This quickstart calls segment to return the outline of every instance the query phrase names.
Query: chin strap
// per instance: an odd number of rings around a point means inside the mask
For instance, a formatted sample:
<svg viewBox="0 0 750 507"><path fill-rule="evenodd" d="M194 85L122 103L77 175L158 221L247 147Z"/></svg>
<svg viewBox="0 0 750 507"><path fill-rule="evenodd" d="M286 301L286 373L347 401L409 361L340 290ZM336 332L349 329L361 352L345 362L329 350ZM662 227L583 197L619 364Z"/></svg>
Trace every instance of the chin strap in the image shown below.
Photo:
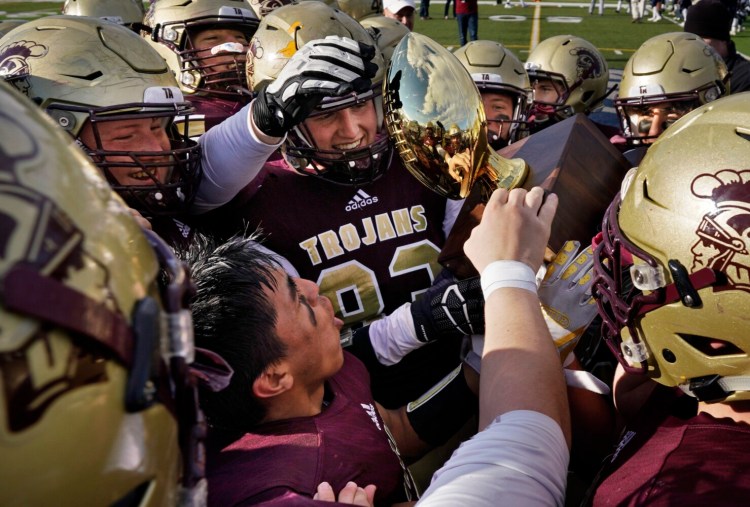
<svg viewBox="0 0 750 507"><path fill-rule="evenodd" d="M750 391L750 376L727 376L712 375L690 379L690 383L684 384L680 384L678 387L687 394L694 397L703 402L715 402L722 401L735 392Z"/></svg>

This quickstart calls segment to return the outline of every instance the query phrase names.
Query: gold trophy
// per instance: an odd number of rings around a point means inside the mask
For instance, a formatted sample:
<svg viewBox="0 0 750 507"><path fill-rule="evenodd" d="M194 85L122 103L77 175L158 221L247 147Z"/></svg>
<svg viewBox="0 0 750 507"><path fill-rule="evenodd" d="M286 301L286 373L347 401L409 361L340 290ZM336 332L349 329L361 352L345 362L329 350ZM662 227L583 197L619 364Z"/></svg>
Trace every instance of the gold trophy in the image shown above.
<svg viewBox="0 0 750 507"><path fill-rule="evenodd" d="M466 200L439 258L440 262L461 279L477 273L463 253L463 244L481 218L485 202L497 187L507 188L540 186L557 194L560 202L548 246L556 252L566 240L575 239L586 245L590 241L630 164L586 116L579 114L514 143L496 153L489 145L481 96L469 73L457 58L440 44L421 34L411 33L404 37L394 50L384 85L385 119L389 134L406 168L422 183L446 198Z"/></svg>
<svg viewBox="0 0 750 507"><path fill-rule="evenodd" d="M407 169L421 182L441 195L453 199L466 198L476 183L481 187L486 200L496 187L513 188L523 184L530 169L522 159L509 160L502 157L489 146L485 125L486 121L480 94L468 72L452 54L435 41L421 34L410 33L403 38L394 51L384 86L384 102L388 132Z"/></svg>

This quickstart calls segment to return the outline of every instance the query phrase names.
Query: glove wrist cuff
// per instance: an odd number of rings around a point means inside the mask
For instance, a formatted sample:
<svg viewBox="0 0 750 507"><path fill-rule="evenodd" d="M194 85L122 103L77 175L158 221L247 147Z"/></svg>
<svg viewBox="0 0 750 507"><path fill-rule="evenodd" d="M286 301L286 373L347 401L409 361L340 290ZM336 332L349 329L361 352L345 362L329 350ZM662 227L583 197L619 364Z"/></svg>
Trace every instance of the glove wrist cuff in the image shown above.
<svg viewBox="0 0 750 507"><path fill-rule="evenodd" d="M268 136L277 138L282 137L286 134L286 130L279 123L272 110L268 105L265 90L263 90L253 102L252 109L253 120L257 128L264 134Z"/></svg>
<svg viewBox="0 0 750 507"><path fill-rule="evenodd" d="M536 294L537 290L536 277L534 271L526 264L520 261L506 260L495 261L486 266L481 275L481 285L485 300L485 302L495 290L503 288L518 288L530 291Z"/></svg>

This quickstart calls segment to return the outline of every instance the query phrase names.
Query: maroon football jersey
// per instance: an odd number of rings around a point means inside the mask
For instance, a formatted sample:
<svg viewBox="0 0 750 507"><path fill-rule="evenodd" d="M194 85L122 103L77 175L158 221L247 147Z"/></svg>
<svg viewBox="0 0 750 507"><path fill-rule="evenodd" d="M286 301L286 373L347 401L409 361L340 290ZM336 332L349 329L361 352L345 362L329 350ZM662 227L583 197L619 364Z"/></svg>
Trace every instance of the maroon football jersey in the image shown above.
<svg viewBox="0 0 750 507"><path fill-rule="evenodd" d="M344 367L327 383L332 399L319 415L274 422L257 426L254 430L228 442L225 435L210 434L207 446L207 468L209 504L223 507L241 504L253 504L292 492L309 497L314 495L320 482L328 481L335 491L340 491L349 480L363 486L370 484L377 485L376 502L382 506L405 500L413 493L410 479L405 476L405 468L395 451L369 390L369 376L363 364L352 355L345 352Z"/></svg>
<svg viewBox="0 0 750 507"><path fill-rule="evenodd" d="M195 109L195 113L190 114L189 133L189 137L194 139L199 137L213 127L219 124L242 109L250 100L231 101L214 97L208 97L197 95L186 97ZM179 116L175 122L180 132L184 132L184 120Z"/></svg>
<svg viewBox="0 0 750 507"><path fill-rule="evenodd" d="M734 506L747 505L750 488L750 477L746 467L750 465L750 426L725 418L717 419L704 413L688 418L668 416L660 423L646 420L624 434L610 466L614 470L596 489L593 506L704 506L709 505Z"/></svg>
<svg viewBox="0 0 750 507"><path fill-rule="evenodd" d="M445 239L442 227L445 211L446 200L419 183L401 164L396 155L389 169L379 180L359 188L338 185L313 177L300 175L281 160L268 162L258 177L229 204L211 215L207 227L225 238L233 234L262 230L265 237L264 245L288 259L304 278L316 282L333 304L339 317L349 324L373 318L382 313L389 313L430 286L440 270L437 258Z"/></svg>

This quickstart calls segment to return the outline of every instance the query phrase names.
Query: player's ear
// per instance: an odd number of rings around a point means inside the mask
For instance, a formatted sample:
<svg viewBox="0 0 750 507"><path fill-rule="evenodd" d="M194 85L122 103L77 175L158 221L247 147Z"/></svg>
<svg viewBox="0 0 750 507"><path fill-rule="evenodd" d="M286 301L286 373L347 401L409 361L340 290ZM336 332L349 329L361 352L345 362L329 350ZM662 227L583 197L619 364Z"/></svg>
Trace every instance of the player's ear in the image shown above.
<svg viewBox="0 0 750 507"><path fill-rule="evenodd" d="M269 366L257 377L253 383L253 395L260 399L267 399L281 394L291 389L294 383L292 374L288 367L286 361L282 360L275 364Z"/></svg>

